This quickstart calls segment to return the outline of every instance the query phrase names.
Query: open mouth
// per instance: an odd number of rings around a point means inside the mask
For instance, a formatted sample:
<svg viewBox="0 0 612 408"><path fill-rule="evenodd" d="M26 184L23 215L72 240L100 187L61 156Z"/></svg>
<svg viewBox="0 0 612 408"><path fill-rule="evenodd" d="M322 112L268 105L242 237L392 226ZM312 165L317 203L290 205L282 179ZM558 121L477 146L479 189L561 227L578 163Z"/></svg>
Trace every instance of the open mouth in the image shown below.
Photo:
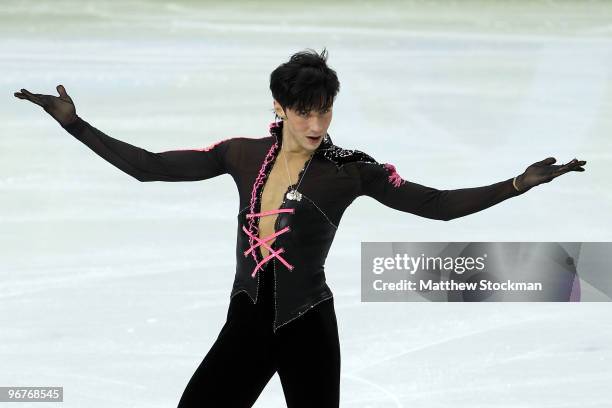
<svg viewBox="0 0 612 408"><path fill-rule="evenodd" d="M321 138L321 136L315 137L307 136L308 139L312 142L318 142Z"/></svg>

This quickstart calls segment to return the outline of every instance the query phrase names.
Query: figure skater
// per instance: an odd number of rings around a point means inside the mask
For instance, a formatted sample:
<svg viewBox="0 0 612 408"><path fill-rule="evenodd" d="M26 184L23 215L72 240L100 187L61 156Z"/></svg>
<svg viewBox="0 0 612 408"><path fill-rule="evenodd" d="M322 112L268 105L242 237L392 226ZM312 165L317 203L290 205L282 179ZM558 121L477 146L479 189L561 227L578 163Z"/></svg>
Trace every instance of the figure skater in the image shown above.
<svg viewBox="0 0 612 408"><path fill-rule="evenodd" d="M216 340L188 383L178 404L179 408L212 407L251 407L273 375L278 373L288 407L338 407L340 396L340 346L332 292L326 283L324 264L343 213L358 196L366 195L393 209L432 219L447 221L480 211L571 171L584 172L585 161L574 159L567 164L555 165L555 158L548 157L531 165L521 174L490 185L450 190L440 190L403 179L392 164L379 162L362 151L345 149L334 144L328 132L332 116L333 104L340 87L336 72L327 65L327 54L308 49L295 54L271 73L270 86L276 118L268 127L269 135L261 138L231 137L207 146L154 153L110 137L78 116L72 99L62 85L56 86L59 96L34 94L23 88L14 96L38 104L67 131L98 155L122 171L140 181L199 181L229 173L239 190L236 270L226 320Z"/></svg>

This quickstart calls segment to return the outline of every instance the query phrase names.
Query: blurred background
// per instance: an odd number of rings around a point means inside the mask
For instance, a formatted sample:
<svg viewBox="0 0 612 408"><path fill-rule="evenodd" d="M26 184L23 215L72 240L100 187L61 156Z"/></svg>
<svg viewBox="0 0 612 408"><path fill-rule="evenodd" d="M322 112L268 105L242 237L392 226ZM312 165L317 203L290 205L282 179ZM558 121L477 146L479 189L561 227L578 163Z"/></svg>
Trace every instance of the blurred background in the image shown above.
<svg viewBox="0 0 612 408"><path fill-rule="evenodd" d="M104 161L59 126L39 107L12 95L20 90L57 95L56 85L63 84L82 118L114 138L154 151L206 146L232 136L265 137L274 118L268 75L294 53L309 48L329 51L328 63L338 74L341 84L329 133L338 146L366 151L380 162L393 162L402 178L443 190L488 185L521 174L528 165L552 155L561 164L575 158L588 161L585 173L572 172L481 212L448 222L434 221L390 209L368 197L358 198L346 212L326 263L327 282L334 291L342 351L341 407L605 407L610 400L612 326L610 303L360 303L360 242L365 241L610 241L612 237L611 147L612 3L605 1L327 1L290 2L110 1L5 1L0 3L0 304L0 386L63 386L65 407L175 407L189 379L212 345L225 320L235 268L235 241L238 194L229 174L199 183L139 183ZM280 381L275 374L255 407L285 407Z"/></svg>

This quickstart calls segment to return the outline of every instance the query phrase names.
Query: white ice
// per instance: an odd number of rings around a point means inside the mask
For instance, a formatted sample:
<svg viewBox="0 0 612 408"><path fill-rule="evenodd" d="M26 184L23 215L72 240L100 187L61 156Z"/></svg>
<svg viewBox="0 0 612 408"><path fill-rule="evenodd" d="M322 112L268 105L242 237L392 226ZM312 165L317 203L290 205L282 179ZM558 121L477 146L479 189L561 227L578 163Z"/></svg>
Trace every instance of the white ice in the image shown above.
<svg viewBox="0 0 612 408"><path fill-rule="evenodd" d="M271 71L299 49L328 47L330 64L342 82L329 132L336 144L365 151L380 161L394 163L403 178L442 189L484 185L514 177L534 162L553 155L561 163L575 158L588 160L586 173L571 173L479 213L448 222L433 221L387 208L370 198L360 198L346 211L326 264L327 281L334 292L342 347L341 407L535 407L608 407L611 400L612 324L610 303L360 303L360 241L610 241L612 237L611 143L612 117L612 3L602 1L476 2L275 2L221 3L146 1L10 1L0 4L0 386L64 386L64 407L175 407L186 384L213 343L225 319L234 274L237 192L230 175L196 183L139 183L101 159L66 132L40 108L11 95L20 89L56 94L55 85L63 84L76 103L79 115L109 135L153 151L205 146L231 136L265 137L273 114L268 82ZM284 407L281 383L275 374L254 406Z"/></svg>

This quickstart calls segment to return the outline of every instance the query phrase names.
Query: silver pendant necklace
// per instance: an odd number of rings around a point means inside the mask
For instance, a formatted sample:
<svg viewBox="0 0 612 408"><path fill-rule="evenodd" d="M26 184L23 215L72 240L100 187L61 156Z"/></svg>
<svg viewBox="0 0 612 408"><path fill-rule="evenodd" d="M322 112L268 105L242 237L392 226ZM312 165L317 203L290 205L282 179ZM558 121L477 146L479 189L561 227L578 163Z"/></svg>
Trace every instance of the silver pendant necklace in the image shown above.
<svg viewBox="0 0 612 408"><path fill-rule="evenodd" d="M286 197L289 201L290 200L300 201L302 197L301 193L294 189L293 189L286 193Z"/></svg>
<svg viewBox="0 0 612 408"><path fill-rule="evenodd" d="M298 190L300 184L303 179L306 172L311 161L313 156L311 155L305 168L301 178L300 178L296 187L289 190L286 194L286 198L289 200L300 201L302 197L302 195ZM292 182L288 166L287 160L285 155L283 153L283 156L285 163L289 181L291 187Z"/></svg>

